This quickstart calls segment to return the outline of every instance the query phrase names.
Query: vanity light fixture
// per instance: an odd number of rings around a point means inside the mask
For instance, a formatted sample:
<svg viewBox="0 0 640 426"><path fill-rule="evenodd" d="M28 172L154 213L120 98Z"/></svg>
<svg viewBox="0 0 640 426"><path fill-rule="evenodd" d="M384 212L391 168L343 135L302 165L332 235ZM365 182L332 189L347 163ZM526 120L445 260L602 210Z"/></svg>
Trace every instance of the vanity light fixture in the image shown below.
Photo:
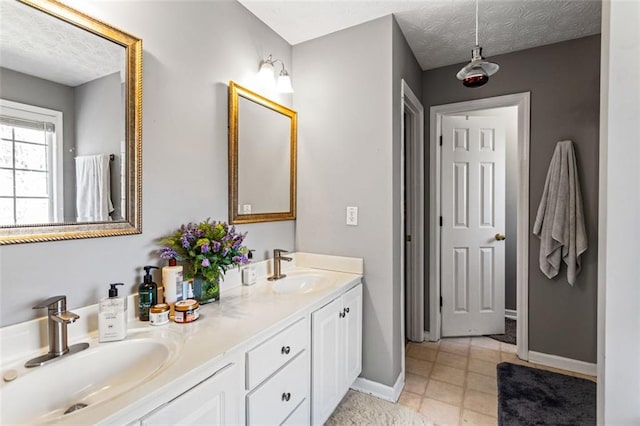
<svg viewBox="0 0 640 426"><path fill-rule="evenodd" d="M472 58L470 63L465 66L457 73L456 77L463 82L464 87L479 87L488 82L490 76L496 73L499 69L499 65L485 60L485 59L482 55L482 47L479 46L478 35L478 0L476 0L475 25L476 25L475 40L475 46L472 50Z"/></svg>
<svg viewBox="0 0 640 426"><path fill-rule="evenodd" d="M293 93L293 90L290 77L286 69L283 61L279 59L274 59L270 53L267 58L261 61L258 75L261 81L268 85L272 85L275 77L275 64L279 62L282 68L277 79L276 89L281 93Z"/></svg>

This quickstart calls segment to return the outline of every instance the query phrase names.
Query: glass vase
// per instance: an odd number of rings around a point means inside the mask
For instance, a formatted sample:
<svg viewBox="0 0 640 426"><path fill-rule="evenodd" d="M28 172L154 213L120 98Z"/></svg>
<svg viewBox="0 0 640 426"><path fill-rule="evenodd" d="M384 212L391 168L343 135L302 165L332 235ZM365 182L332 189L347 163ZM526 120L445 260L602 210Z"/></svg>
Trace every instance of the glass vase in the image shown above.
<svg viewBox="0 0 640 426"><path fill-rule="evenodd" d="M200 304L205 304L217 301L220 299L220 290L219 285L220 275L218 274L214 280L210 281L206 279L201 275L195 275L193 283L193 288L194 298L199 301Z"/></svg>

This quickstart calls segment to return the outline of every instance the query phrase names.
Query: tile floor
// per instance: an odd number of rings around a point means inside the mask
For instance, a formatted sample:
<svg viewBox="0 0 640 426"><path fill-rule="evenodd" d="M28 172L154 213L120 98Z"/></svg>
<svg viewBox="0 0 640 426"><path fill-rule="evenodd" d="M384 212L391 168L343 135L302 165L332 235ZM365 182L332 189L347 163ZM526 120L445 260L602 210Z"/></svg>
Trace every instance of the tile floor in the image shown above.
<svg viewBox="0 0 640 426"><path fill-rule="evenodd" d="M595 377L588 376L522 361L515 356L516 346L499 342L486 337L465 337L463 338L447 338L437 342L408 343L406 353L406 363L405 386L399 400L400 404L420 412L437 425L457 426L462 425L497 425L497 390L496 365L501 362L510 362L584 378L595 381Z"/></svg>

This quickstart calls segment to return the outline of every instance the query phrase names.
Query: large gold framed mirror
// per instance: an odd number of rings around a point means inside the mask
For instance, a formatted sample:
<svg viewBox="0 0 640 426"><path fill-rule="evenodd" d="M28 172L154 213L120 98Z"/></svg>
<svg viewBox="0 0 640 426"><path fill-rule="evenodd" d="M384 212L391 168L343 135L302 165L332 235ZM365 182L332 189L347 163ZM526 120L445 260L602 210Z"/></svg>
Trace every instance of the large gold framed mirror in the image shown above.
<svg viewBox="0 0 640 426"><path fill-rule="evenodd" d="M0 244L6 244L114 236L141 233L142 154L142 40L54 0L1 0L0 5L0 26L2 30L0 55Z"/></svg>
<svg viewBox="0 0 640 426"><path fill-rule="evenodd" d="M247 89L231 81L229 85L229 222L235 224L289 220L296 219L296 170L297 148L297 113L291 109L277 103Z"/></svg>

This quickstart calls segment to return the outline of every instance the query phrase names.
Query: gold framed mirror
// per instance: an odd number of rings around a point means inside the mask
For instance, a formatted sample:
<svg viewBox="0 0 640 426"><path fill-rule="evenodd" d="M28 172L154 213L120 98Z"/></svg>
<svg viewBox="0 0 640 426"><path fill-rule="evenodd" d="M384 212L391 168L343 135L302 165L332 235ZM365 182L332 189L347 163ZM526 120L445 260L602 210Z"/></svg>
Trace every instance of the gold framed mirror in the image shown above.
<svg viewBox="0 0 640 426"><path fill-rule="evenodd" d="M5 0L0 3L0 24L4 30L0 49L0 245L9 244L137 234L141 233L142 161L142 40L54 0Z"/></svg>
<svg viewBox="0 0 640 426"><path fill-rule="evenodd" d="M289 220L296 219L296 203L297 113L293 110L277 103L247 89L232 81L229 84L229 222L235 224Z"/></svg>

